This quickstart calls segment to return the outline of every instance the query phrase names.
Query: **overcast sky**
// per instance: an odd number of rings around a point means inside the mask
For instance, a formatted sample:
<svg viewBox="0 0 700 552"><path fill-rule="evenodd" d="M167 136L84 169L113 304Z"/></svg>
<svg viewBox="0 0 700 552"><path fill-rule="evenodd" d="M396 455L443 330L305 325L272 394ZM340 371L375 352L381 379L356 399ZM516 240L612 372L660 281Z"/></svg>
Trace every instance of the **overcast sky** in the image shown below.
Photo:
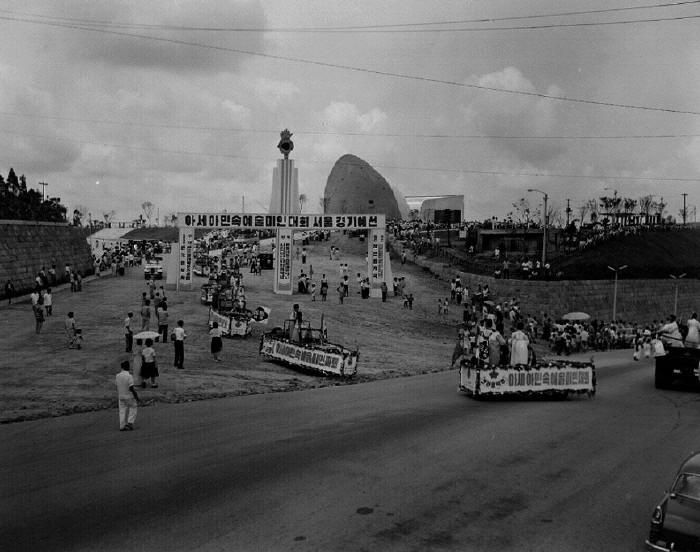
<svg viewBox="0 0 700 552"><path fill-rule="evenodd" d="M689 205L700 203L700 181L675 181L670 179L700 179L700 3L589 14L408 27L393 25L504 18L653 5L649 0L484 0L316 1L219 0L0 1L0 161L3 177L12 166L33 188L47 181L46 195L58 196L71 209L84 204L96 219L114 209L118 220L138 217L143 201L153 202L162 217L180 211L240 211L244 195L246 212L267 212L280 129L289 128L293 133L300 192L309 196L304 211L316 213L329 171L340 156L349 152L369 162L403 195L465 194L466 219L505 215L519 198L529 196L534 207L541 196L525 192L532 186L548 193L554 205L575 207L588 198L617 193L634 198L650 193L663 196L676 217L686 191ZM485 31L472 29L677 18L683 19L614 25ZM309 32L309 28L380 26L368 32ZM646 110L549 99L543 95L652 108ZM533 93L525 96L486 88Z"/></svg>

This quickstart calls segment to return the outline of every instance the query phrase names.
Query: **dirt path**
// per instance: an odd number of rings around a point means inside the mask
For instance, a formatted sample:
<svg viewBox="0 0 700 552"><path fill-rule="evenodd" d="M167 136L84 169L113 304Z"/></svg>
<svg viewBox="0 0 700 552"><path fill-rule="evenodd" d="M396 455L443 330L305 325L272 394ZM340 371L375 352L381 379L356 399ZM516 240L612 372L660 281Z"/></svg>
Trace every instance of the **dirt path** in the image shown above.
<svg viewBox="0 0 700 552"><path fill-rule="evenodd" d="M365 273L366 244L334 235L331 242L309 245L307 264L313 266L315 281L325 272L330 282L328 302L312 301L309 295L278 296L272 292L272 272L266 270L260 278L244 272L248 307L264 305L272 308L269 326L255 326L252 338L224 340L223 363L214 363L210 356L207 320L208 308L200 302L198 285L196 291L167 291L171 325L183 318L188 335L185 353L185 371L172 368L173 350L171 343L156 343L161 376L158 389L143 389L140 396L146 404L187 401L235 395L296 390L305 388L354 383L448 369L460 313L455 307L448 317L437 316L437 298L449 295L449 286L412 264L401 265L396 259L392 264L395 276L404 276L416 298L412 311L403 308L403 300L391 296L385 304L378 299L360 299L355 278L357 272ZM0 308L4 320L0 349L0 422L16 421L116 406L114 380L121 360L129 357L124 351L122 324L128 310L134 311L135 327L139 322L140 297L145 285L141 267L129 268L126 277L107 277L87 282L79 294L62 289L54 293L54 316L47 318L40 335L36 335L31 307L26 302ZM283 323L295 302L300 304L305 319L317 325L323 312L331 341L360 348L358 376L349 382L303 374L262 359L257 353L261 331ZM330 244L341 246L341 261L349 264L350 296L341 306L334 290L339 280L338 261L329 261ZM82 350L68 350L64 333L64 321L68 310L74 311L78 327L82 328L85 338ZM301 262L295 260L294 275L299 273Z"/></svg>

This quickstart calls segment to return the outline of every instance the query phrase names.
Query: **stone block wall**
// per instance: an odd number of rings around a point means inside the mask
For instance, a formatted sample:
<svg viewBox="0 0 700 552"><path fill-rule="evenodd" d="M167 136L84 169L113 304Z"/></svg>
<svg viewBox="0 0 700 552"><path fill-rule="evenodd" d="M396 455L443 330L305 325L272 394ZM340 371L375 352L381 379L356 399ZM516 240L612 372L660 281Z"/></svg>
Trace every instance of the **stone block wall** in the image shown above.
<svg viewBox="0 0 700 552"><path fill-rule="evenodd" d="M419 257L417 261L445 282L445 288L449 296L449 281L459 275L462 281L472 290L477 289L479 283L488 285L496 302L508 300L514 297L520 302L521 312L541 317L544 312L555 318L568 312L583 311L598 319L607 320L612 318L614 290L614 280L575 280L553 281L502 279L462 272L442 263L428 261ZM620 279L617 284L617 319L642 323L663 319L674 311L676 282L671 279ZM700 279L681 279L678 284L678 317L686 321L692 312L700 312Z"/></svg>
<svg viewBox="0 0 700 552"><path fill-rule="evenodd" d="M5 292L4 287L7 280L11 279L18 294L27 293L33 288L37 274L43 265L47 272L52 264L56 265L58 283L64 283L64 266L68 262L75 271L81 271L82 275L92 274L94 270L90 248L86 238L86 233L83 229L70 226L66 224L30 221L0 221L0 297L4 298Z"/></svg>

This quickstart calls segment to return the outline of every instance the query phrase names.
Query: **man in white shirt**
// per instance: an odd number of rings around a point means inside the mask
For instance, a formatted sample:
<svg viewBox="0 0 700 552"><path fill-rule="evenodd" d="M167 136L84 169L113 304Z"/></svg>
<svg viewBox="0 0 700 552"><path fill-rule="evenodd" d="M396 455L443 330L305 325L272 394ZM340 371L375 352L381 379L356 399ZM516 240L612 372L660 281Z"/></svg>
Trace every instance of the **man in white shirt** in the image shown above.
<svg viewBox="0 0 700 552"><path fill-rule="evenodd" d="M120 431L124 431L133 430L137 412L138 396L134 387L134 383L133 378L129 371L130 366L128 361L124 360L121 364L121 371L117 374L115 379L118 394L119 412L119 423Z"/></svg>
<svg viewBox="0 0 700 552"><path fill-rule="evenodd" d="M178 369L184 369L184 341L187 336L184 329L184 320L177 320L177 326L173 329L174 341L174 366Z"/></svg>

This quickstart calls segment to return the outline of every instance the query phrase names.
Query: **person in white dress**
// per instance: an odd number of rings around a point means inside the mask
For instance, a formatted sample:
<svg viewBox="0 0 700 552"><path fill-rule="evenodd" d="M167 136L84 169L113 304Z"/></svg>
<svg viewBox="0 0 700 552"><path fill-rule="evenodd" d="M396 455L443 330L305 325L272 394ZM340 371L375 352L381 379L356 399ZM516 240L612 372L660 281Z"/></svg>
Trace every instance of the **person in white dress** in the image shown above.
<svg viewBox="0 0 700 552"><path fill-rule="evenodd" d="M676 319L676 315L670 315L667 320L667 323L661 328L659 333L662 340L667 347L683 347L683 341Z"/></svg>
<svg viewBox="0 0 700 552"><path fill-rule="evenodd" d="M528 365L528 351L529 341L528 337L523 330L524 326L523 322L519 320L516 331L511 334L510 343L511 349L510 364L511 366L522 365Z"/></svg>
<svg viewBox="0 0 700 552"><path fill-rule="evenodd" d="M697 319L697 313L693 312L691 318L687 321L688 331L685 342L686 347L695 348L700 348L700 323Z"/></svg>

